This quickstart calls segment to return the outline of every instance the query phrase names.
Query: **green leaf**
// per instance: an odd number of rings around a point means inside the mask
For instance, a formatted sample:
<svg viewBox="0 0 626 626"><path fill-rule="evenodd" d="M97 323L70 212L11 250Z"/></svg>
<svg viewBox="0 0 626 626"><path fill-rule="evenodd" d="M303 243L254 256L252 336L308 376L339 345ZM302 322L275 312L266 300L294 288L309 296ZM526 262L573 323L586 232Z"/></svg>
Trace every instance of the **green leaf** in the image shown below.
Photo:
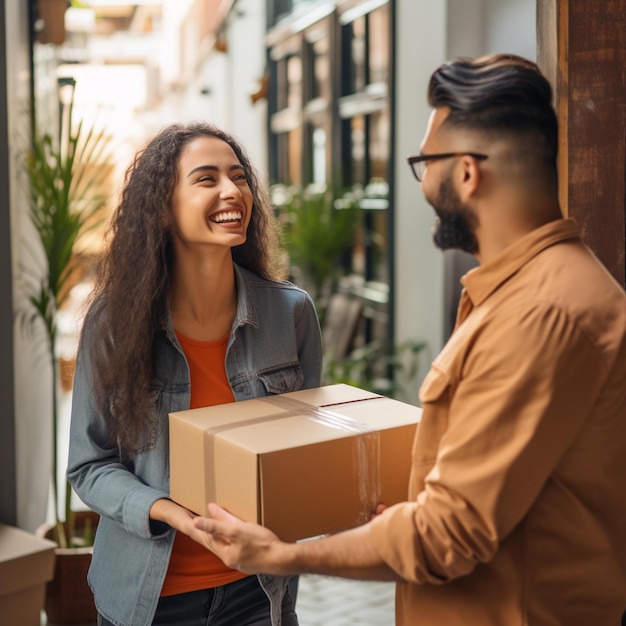
<svg viewBox="0 0 626 626"><path fill-rule="evenodd" d="M340 272L339 262L343 254L352 246L356 230L358 204L348 200L347 194L335 193L326 187L310 186L303 190L281 186L274 186L271 191L272 201L281 214L285 242L291 264L303 275L305 287L309 289L314 300L319 299L325 286Z"/></svg>
<svg viewBox="0 0 626 626"><path fill-rule="evenodd" d="M23 164L29 199L29 216L37 236L37 245L25 244L25 249L32 258L31 267L22 271L21 282L27 300L28 310L18 312L18 318L23 332L32 332L36 326L43 328L47 340L48 358L52 366L53 388L52 408L53 434L53 494L57 526L60 530L64 522L58 512L56 483L58 455L57 442L58 409L56 399L57 364L55 351L58 313L69 293L73 271L76 266L76 245L84 234L101 222L95 218L106 205L106 197L103 192L103 164L108 161L108 139L103 132L96 132L94 128L84 128L82 122L74 129L70 127L63 151L48 133L33 135L29 151L24 155ZM65 513L65 522L70 521L68 496Z"/></svg>

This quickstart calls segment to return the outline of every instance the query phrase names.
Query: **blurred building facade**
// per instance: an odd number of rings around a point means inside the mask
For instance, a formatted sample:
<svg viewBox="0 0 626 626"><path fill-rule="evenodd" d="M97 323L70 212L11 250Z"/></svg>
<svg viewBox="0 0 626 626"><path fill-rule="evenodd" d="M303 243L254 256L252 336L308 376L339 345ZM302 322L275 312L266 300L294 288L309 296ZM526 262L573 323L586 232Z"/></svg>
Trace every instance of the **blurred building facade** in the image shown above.
<svg viewBox="0 0 626 626"><path fill-rule="evenodd" d="M239 137L268 182L300 186L323 184L342 189L361 188L358 232L353 247L344 261L349 280L344 288L365 303L361 340L385 337L398 344L406 340L425 341L431 356L437 353L449 333L458 295L458 278L473 261L461 253L440 253L431 242L433 214L406 166L406 156L417 153L430 111L424 98L428 77L434 68L449 57L511 51L533 59L536 53L535 0L242 0L98 1L79 3L64 12L62 26L41 23L42 7L57 0L10 0L0 7L0 133L1 204L0 289L9 296L0 306L0 330L6 350L2 356L0 382L5 403L0 436L0 457L3 468L1 519L33 530L47 513L42 508L49 477L47 415L49 374L34 363L33 346L12 321L21 297L17 278L29 230L18 164L25 135L16 132L34 105L37 124L58 124L59 78L75 78L74 115L109 128L115 143L116 156L110 191L114 194L132 154L151 135L167 122L205 118ZM417 380L409 393L417 403Z"/></svg>

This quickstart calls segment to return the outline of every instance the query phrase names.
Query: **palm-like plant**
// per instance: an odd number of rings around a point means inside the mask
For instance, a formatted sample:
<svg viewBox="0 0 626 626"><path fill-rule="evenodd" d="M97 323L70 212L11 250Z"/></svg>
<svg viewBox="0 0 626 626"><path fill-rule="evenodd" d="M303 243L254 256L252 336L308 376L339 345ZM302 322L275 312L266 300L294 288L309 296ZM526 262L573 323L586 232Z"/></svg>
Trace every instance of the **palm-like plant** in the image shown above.
<svg viewBox="0 0 626 626"><path fill-rule="evenodd" d="M50 134L34 135L24 163L29 195L29 216L37 235L43 255L40 271L32 270L24 273L23 280L29 305L28 310L21 312L22 325L30 329L41 323L45 332L47 352L52 368L52 411L53 433L52 490L55 518L55 538L61 548L73 546L74 522L71 507L71 491L69 482L66 486L64 514L60 514L58 499L58 436L59 424L57 386L59 374L57 361L58 313L68 297L73 273L77 266L76 244L83 235L101 222L101 214L106 202L102 187L102 169L93 165L106 161L107 139L104 133L93 128L85 131L81 122L74 130L70 124L66 136L56 144Z"/></svg>
<svg viewBox="0 0 626 626"><path fill-rule="evenodd" d="M286 246L292 270L298 271L303 287L309 291L317 306L319 317L323 318L324 310L323 301L331 282L341 270L339 263L343 254L347 252L353 244L357 226L358 200L350 193L339 194L324 186L311 185L303 190L276 184L271 190L272 203L280 212Z"/></svg>

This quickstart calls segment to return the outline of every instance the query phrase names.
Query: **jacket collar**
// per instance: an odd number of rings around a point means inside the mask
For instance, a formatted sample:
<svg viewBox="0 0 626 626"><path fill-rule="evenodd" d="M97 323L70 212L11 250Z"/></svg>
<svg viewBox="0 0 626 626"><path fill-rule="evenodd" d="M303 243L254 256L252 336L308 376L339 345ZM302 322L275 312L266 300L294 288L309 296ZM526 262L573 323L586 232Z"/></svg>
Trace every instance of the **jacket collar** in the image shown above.
<svg viewBox="0 0 626 626"><path fill-rule="evenodd" d="M250 282L257 276L234 263L235 276L236 280L238 300L238 304L235 319L233 324L233 328L237 328L246 324L258 327L259 323Z"/></svg>

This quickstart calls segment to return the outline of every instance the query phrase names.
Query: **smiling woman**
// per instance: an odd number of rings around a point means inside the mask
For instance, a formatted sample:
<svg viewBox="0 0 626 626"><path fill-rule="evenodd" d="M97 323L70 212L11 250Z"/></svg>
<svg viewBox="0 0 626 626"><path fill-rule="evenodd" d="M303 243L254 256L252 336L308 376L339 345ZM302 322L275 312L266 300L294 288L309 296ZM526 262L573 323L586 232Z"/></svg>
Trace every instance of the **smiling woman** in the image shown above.
<svg viewBox="0 0 626 626"><path fill-rule="evenodd" d="M252 211L253 198L245 170L231 146L222 140L214 137L197 137L185 145L179 157L177 182L172 195L173 242L175 255L178 259L187 253L186 245L192 242L210 244L215 247L211 260L211 265L216 264L213 255L230 258L230 248L244 243Z"/></svg>
<svg viewBox="0 0 626 626"><path fill-rule="evenodd" d="M240 625L298 624L287 580L264 576L246 576L231 569L191 538L193 514L169 499L168 413L319 386L321 367L321 337L313 302L307 293L280 278L276 227L264 187L241 145L233 137L205 123L167 126L138 153L128 171L119 205L112 219L109 248L99 268L92 304L84 325L75 374L68 477L82 500L101 515L89 578L102 624L129 626L206 624L209 617Z"/></svg>

